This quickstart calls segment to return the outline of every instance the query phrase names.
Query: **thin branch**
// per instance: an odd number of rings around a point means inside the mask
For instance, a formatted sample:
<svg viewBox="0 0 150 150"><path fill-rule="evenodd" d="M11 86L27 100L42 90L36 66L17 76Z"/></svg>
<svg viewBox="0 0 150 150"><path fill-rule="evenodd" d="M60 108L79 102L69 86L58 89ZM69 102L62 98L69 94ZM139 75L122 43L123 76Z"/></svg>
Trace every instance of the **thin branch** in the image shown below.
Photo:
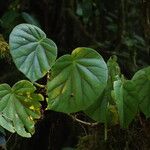
<svg viewBox="0 0 150 150"><path fill-rule="evenodd" d="M88 126L93 126L91 127L96 126L100 123L99 122L95 122L93 123L84 121L79 119L72 115L69 115L72 119L78 122Z"/></svg>
<svg viewBox="0 0 150 150"><path fill-rule="evenodd" d="M8 138L6 142L6 146L7 144L12 137L14 133L12 133Z"/></svg>

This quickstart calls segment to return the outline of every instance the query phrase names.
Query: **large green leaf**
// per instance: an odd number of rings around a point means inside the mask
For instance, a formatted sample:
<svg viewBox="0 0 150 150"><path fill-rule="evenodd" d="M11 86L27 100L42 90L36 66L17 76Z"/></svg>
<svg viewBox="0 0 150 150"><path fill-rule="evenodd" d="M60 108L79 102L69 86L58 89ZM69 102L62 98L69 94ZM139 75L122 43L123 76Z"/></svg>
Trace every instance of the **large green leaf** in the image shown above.
<svg viewBox="0 0 150 150"><path fill-rule="evenodd" d="M48 97L49 95L48 104L48 109L51 109L57 111L68 113L76 112L82 110L84 110L89 106L95 102L100 95L104 88L106 84L108 76L106 63L105 63L103 59L95 50L88 48L76 48L72 53L71 55L65 55L61 57L57 60L55 64L52 68L52 80L48 82Z"/></svg>
<svg viewBox="0 0 150 150"><path fill-rule="evenodd" d="M31 134L34 133L34 126L35 122L34 119L38 119L40 116L40 105L39 101L42 100L42 96L37 94L34 94L35 88L31 82L24 80L21 81L16 83L12 88L7 84L1 84L0 87L0 114L1 112L0 119L0 125L6 129L12 132L16 131L18 134L24 137L31 137Z"/></svg>
<svg viewBox="0 0 150 150"><path fill-rule="evenodd" d="M136 115L138 108L138 96L136 91L136 87L134 83L132 81L126 80L123 79L123 80L120 79L114 82L114 94L118 110L119 118L121 126L126 128L129 125Z"/></svg>
<svg viewBox="0 0 150 150"><path fill-rule="evenodd" d="M119 65L118 65L116 56L112 56L108 61L107 63L108 69L108 80L107 85L104 91L101 96L97 99L97 101L93 104L86 110L84 112L90 117L94 120L100 122L107 122L111 124L112 123L114 123L113 118L116 118L116 111L111 112L110 108L112 108L114 103L113 98L112 100L111 92L113 89L113 83L116 79L116 78L120 76L120 70ZM108 121L110 120L111 122ZM115 106L114 107L115 109ZM112 119L109 119L110 118Z"/></svg>
<svg viewBox="0 0 150 150"><path fill-rule="evenodd" d="M45 33L39 28L33 25L27 24L20 24L14 28L10 35L9 42L10 48L10 52L16 65L18 69L28 77L31 81L35 81L39 79L45 75L54 63L55 60L57 55L57 48L54 42L46 37Z"/></svg>
<svg viewBox="0 0 150 150"><path fill-rule="evenodd" d="M139 94L139 102L140 110L147 116L145 117L150 117L150 67L146 67L148 68L143 68L145 69L140 70L136 73L135 74L132 79L132 81L136 84L137 92L138 96Z"/></svg>

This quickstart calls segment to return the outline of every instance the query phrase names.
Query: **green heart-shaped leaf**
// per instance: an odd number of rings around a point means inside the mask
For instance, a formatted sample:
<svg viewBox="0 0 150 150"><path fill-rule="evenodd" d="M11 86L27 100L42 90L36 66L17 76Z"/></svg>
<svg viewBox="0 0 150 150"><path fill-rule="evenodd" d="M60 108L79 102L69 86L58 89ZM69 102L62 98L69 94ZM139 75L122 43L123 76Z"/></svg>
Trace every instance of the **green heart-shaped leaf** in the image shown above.
<svg viewBox="0 0 150 150"><path fill-rule="evenodd" d="M31 82L24 80L21 81L16 83L12 88L7 84L1 84L0 87L0 113L3 115L0 115L0 125L6 129L12 132L16 131L18 134L24 137L31 137L31 135L34 131L34 123L35 125L34 119L38 119L40 116L40 105L39 100L43 100L42 96L38 94L34 94L35 88Z"/></svg>
<svg viewBox="0 0 150 150"><path fill-rule="evenodd" d="M46 37L45 33L39 28L33 25L27 24L20 24L14 28L10 35L9 42L10 48L10 52L16 65L18 69L28 77L31 81L35 81L39 79L45 75L54 63L55 60L57 56L57 48L54 42Z"/></svg>
<svg viewBox="0 0 150 150"><path fill-rule="evenodd" d="M143 69L142 69L135 73L135 74L132 79L132 80L136 85L137 93L139 96L139 102L140 110L147 116L145 117L150 117L150 67L148 67Z"/></svg>
<svg viewBox="0 0 150 150"><path fill-rule="evenodd" d="M61 57L57 60L55 64L52 68L52 80L48 82L48 109L51 109L57 111L68 113L76 112L82 110L84 110L89 106L95 102L100 95L106 85L108 73L107 72L107 68L106 64L103 59L95 50L88 48L76 48L72 53L71 55L65 55Z"/></svg>
<svg viewBox="0 0 150 150"><path fill-rule="evenodd" d="M114 94L118 110L119 118L121 126L125 128L129 125L136 115L138 110L138 98L136 90L136 86L135 85L132 81L122 79L124 80L122 82L120 79L114 82Z"/></svg>

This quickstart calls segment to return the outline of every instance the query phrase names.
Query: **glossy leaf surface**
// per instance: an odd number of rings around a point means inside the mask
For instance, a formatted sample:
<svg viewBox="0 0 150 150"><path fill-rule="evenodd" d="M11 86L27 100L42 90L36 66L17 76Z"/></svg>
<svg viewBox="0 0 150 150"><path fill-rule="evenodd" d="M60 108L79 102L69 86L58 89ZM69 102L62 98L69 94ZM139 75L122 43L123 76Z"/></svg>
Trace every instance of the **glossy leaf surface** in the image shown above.
<svg viewBox="0 0 150 150"><path fill-rule="evenodd" d="M106 85L108 73L107 71L107 67L103 59L95 50L88 48L76 48L72 53L71 55L65 55L59 58L56 62L52 69L52 79L48 84L48 97L49 95L48 104L48 109L51 109L57 111L68 113L76 112L82 110L84 110L89 106L95 102L100 95Z"/></svg>
<svg viewBox="0 0 150 150"><path fill-rule="evenodd" d="M27 24L20 24L14 28L10 35L9 42L10 48L10 52L13 58L13 60L19 70L27 76L31 81L35 81L39 79L45 75L49 70L54 63L57 55L57 48L54 42L46 37L45 33L39 28L33 25Z"/></svg>

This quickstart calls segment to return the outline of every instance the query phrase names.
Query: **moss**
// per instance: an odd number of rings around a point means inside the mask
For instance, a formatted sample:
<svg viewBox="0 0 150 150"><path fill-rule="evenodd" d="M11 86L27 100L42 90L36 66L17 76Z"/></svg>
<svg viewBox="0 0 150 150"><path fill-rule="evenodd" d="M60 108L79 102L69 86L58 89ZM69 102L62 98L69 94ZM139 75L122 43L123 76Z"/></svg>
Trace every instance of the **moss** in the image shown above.
<svg viewBox="0 0 150 150"><path fill-rule="evenodd" d="M102 149L106 149L106 145L103 139L102 141L99 137L100 136L94 135L86 135L88 136L80 137L79 141L77 145L77 149L75 150L100 150L100 147Z"/></svg>
<svg viewBox="0 0 150 150"><path fill-rule="evenodd" d="M5 57L9 57L9 46L7 42L6 42L4 38L0 33L0 57L3 57L1 58Z"/></svg>

